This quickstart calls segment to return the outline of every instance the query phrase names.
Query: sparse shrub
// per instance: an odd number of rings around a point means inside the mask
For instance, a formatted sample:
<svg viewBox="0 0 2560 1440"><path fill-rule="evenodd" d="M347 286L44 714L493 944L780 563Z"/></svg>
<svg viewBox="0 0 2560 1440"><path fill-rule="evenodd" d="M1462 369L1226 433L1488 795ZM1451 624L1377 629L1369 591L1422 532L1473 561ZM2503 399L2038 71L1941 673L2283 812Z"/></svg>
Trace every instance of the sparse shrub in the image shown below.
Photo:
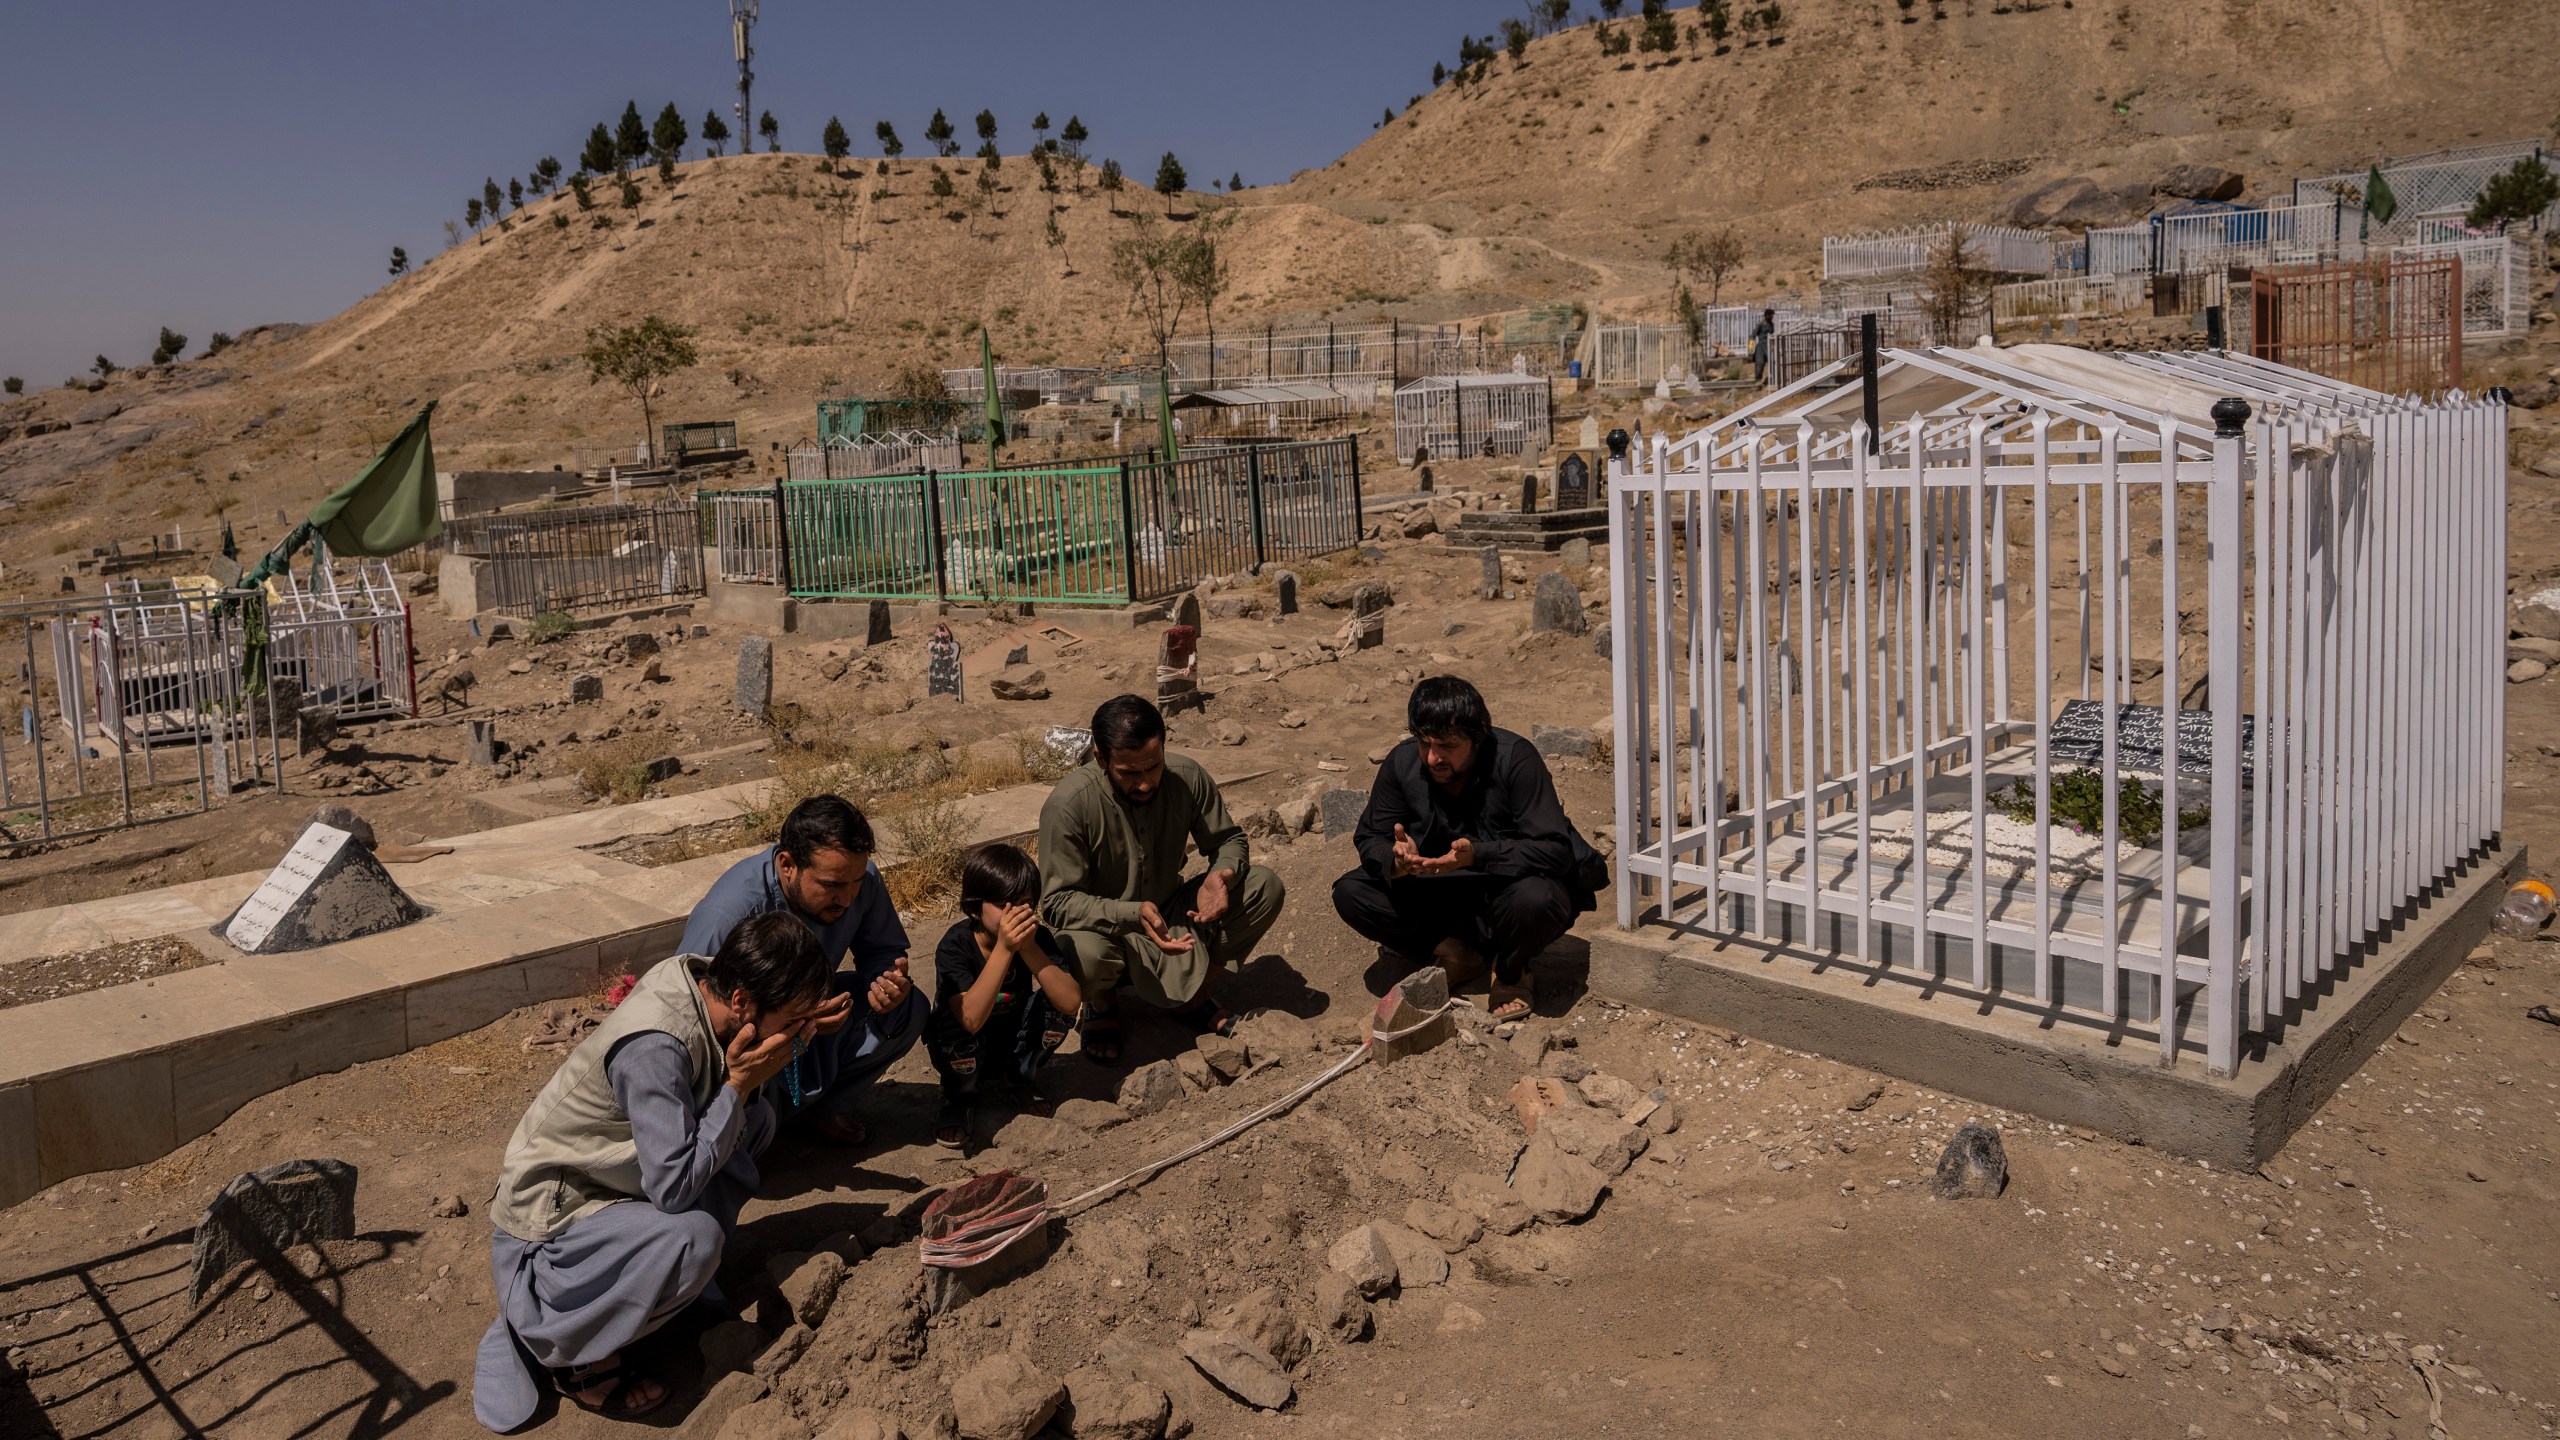
<svg viewBox="0 0 2560 1440"><path fill-rule="evenodd" d="M177 359L188 343L188 338L164 326L160 328L157 345L152 354L151 363L155 365L166 365Z"/></svg>
<svg viewBox="0 0 2560 1440"><path fill-rule="evenodd" d="M580 790L586 795L616 805L630 804L644 798L658 771L658 762L664 758L664 744L657 737L633 735L588 750L575 772Z"/></svg>
<svg viewBox="0 0 2560 1440"><path fill-rule="evenodd" d="M642 193L637 184L628 175L620 177L620 190L619 197L622 207L626 209L635 209L642 203Z"/></svg>
<svg viewBox="0 0 2560 1440"><path fill-rule="evenodd" d="M2069 825L2079 835L2103 834L2106 790L2102 776L2092 768L2076 767L2051 779L2050 813L2053 820ZM2135 776L2120 776L2117 794L2118 838L2141 849L2159 841L2164 824L2165 815L2162 792ZM2023 779L1990 798L1990 807L2015 822L2032 825L2037 818L2033 779ZM2182 832L2200 828L2210 821L2209 805L2180 812L2179 823Z"/></svg>
<svg viewBox="0 0 2560 1440"><path fill-rule="evenodd" d="M2512 168L2489 179L2466 216L2466 223L2474 229L2488 229L2534 218L2560 200L2560 178L2555 178L2538 156L2521 159Z"/></svg>
<svg viewBox="0 0 2560 1440"><path fill-rule="evenodd" d="M11 375L0 381L0 389L13 396L24 394L25 383L21 376Z"/></svg>
<svg viewBox="0 0 2560 1440"><path fill-rule="evenodd" d="M570 184L578 209L582 211L591 211L594 204L587 177L582 173L571 177Z"/></svg>
<svg viewBox="0 0 2560 1440"><path fill-rule="evenodd" d="M101 353L93 358L92 371L101 381L112 378L121 368Z"/></svg>
<svg viewBox="0 0 2560 1440"><path fill-rule="evenodd" d="M210 358L224 352L234 344L234 337L227 332L215 331L212 335L205 350L200 358Z"/></svg>
<svg viewBox="0 0 2560 1440"><path fill-rule="evenodd" d="M409 270L409 259L404 248L394 245L390 254L388 273L395 277L405 275Z"/></svg>
<svg viewBox="0 0 2560 1440"><path fill-rule="evenodd" d="M573 634L577 628L573 617L567 612L555 609L544 611L534 616L527 630L528 644L548 644Z"/></svg>

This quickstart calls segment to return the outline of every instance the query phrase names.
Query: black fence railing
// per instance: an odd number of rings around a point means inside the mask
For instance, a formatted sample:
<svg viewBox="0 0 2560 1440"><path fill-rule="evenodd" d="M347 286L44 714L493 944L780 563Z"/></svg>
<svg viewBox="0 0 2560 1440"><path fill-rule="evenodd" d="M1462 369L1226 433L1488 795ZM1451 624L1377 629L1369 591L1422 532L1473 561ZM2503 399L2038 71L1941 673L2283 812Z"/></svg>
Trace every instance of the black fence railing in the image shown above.
<svg viewBox="0 0 2560 1440"><path fill-rule="evenodd" d="M616 607L704 593L699 511L694 504L593 506L488 519L473 538L472 552L489 563L496 608L514 614Z"/></svg>
<svg viewBox="0 0 2560 1440"><path fill-rule="evenodd" d="M1257 566L1344 549L1358 542L1360 486L1356 442L1349 438L1191 454L1170 463L1159 461L1126 465L1130 511L1133 601L1160 599L1190 589L1207 579Z"/></svg>

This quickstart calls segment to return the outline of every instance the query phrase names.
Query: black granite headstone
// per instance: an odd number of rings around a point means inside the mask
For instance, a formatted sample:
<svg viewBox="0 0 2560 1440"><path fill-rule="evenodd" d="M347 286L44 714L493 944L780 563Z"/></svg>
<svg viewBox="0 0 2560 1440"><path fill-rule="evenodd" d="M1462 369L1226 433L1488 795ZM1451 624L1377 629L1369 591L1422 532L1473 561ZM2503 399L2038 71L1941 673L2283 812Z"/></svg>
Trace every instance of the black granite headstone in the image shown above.
<svg viewBox="0 0 2560 1440"><path fill-rule="evenodd" d="M1568 454L1558 467L1556 482L1556 509L1567 510L1587 508L1592 504L1589 466L1579 454Z"/></svg>
<svg viewBox="0 0 2560 1440"><path fill-rule="evenodd" d="M1519 513L1526 514L1536 513L1539 491L1539 481L1535 472L1531 471L1523 475L1519 506Z"/></svg>

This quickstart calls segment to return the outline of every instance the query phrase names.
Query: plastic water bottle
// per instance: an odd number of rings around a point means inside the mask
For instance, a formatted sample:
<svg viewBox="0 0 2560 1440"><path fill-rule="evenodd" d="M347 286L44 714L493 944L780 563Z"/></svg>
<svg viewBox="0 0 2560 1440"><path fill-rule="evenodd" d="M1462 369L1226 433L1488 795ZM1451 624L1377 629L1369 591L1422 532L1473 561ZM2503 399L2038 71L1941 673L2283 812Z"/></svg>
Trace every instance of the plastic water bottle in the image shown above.
<svg viewBox="0 0 2560 1440"><path fill-rule="evenodd" d="M2492 924L2500 934L2519 939L2532 939L2552 917L2555 907L2555 894L2551 887L2539 881L2527 881L2510 888Z"/></svg>

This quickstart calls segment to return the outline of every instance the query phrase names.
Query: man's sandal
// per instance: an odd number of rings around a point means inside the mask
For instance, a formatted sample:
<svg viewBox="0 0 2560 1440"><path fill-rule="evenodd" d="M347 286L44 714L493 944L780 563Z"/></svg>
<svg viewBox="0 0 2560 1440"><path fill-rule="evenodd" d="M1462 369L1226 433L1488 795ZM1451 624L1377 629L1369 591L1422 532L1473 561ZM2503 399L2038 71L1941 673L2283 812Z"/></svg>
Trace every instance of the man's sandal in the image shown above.
<svg viewBox="0 0 2560 1440"><path fill-rule="evenodd" d="M1532 1014L1532 995L1528 987L1507 985L1497 980L1489 987L1489 1018L1497 1024L1526 1019Z"/></svg>
<svg viewBox="0 0 2560 1440"><path fill-rule="evenodd" d="M612 1359L583 1367L560 1367L549 1372L559 1393L573 1404L608 1418L633 1419L650 1413L670 1397L671 1389L662 1383L629 1369L620 1354ZM637 1398L638 1387L655 1384L658 1394L644 1401ZM601 1386L609 1386L598 1400L588 1400L585 1395Z"/></svg>
<svg viewBox="0 0 2560 1440"><path fill-rule="evenodd" d="M965 1149L971 1137L970 1126L970 1113L967 1107L954 1104L946 1104L941 1109L934 1136L935 1143L942 1148L957 1150Z"/></svg>
<svg viewBox="0 0 2560 1440"><path fill-rule="evenodd" d="M1082 1053L1096 1063L1107 1067L1117 1065L1121 1060L1125 1043L1123 1030L1115 1016L1088 1013L1077 1027L1082 1039Z"/></svg>

